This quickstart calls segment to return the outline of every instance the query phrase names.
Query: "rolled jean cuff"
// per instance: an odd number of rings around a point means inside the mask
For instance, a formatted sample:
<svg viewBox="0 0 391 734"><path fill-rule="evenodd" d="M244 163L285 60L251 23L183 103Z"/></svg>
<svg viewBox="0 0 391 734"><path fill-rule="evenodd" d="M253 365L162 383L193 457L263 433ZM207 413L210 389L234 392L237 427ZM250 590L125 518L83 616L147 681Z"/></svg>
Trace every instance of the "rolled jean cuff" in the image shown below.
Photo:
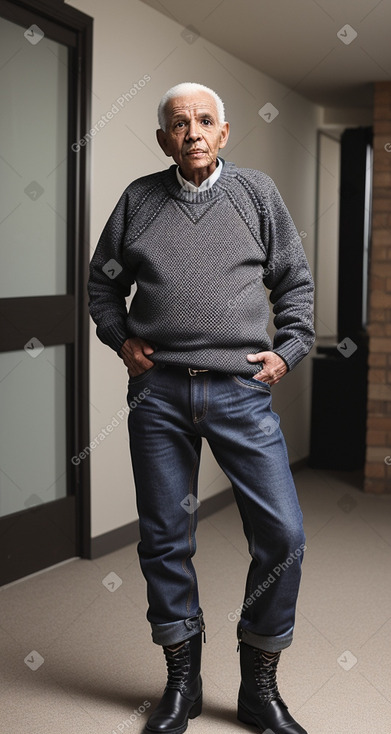
<svg viewBox="0 0 391 734"><path fill-rule="evenodd" d="M243 628L239 622L238 629L238 640L258 649L273 653L278 652L290 646L293 639L293 626L287 632L277 636L267 636L259 635Z"/></svg>
<svg viewBox="0 0 391 734"><path fill-rule="evenodd" d="M163 624L159 624L151 623L152 633L152 638L154 643L164 646L173 645L184 641L197 634L205 629L202 610L200 609L197 615L187 619Z"/></svg>

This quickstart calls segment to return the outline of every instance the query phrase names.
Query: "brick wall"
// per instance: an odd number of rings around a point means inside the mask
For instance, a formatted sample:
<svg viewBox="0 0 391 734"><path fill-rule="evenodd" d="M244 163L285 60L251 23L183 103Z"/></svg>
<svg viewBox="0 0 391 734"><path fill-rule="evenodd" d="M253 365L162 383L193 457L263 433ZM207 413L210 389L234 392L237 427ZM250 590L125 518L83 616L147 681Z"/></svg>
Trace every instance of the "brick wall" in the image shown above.
<svg viewBox="0 0 391 734"><path fill-rule="evenodd" d="M365 471L365 491L377 493L391 492L391 82L379 82L374 84L374 157L372 235L370 269L368 330L369 334L369 360L367 422L367 447Z"/></svg>

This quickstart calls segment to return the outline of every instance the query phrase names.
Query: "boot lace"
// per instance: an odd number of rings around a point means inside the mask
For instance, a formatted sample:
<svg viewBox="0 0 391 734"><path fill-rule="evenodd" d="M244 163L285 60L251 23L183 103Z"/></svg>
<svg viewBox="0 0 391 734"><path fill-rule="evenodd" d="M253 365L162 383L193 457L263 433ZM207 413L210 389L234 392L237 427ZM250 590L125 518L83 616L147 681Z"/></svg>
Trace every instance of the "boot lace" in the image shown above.
<svg viewBox="0 0 391 734"><path fill-rule="evenodd" d="M275 653L271 653L258 649L254 649L254 665L255 679L258 689L259 697L264 707L272 700L278 700L284 703L278 689L276 677L278 663L280 656L280 652Z"/></svg>
<svg viewBox="0 0 391 734"><path fill-rule="evenodd" d="M187 682L190 669L190 655L189 644L187 642L177 650L173 651L165 647L164 652L166 660L167 672L167 683L166 688L170 688L178 690L182 692L186 687Z"/></svg>

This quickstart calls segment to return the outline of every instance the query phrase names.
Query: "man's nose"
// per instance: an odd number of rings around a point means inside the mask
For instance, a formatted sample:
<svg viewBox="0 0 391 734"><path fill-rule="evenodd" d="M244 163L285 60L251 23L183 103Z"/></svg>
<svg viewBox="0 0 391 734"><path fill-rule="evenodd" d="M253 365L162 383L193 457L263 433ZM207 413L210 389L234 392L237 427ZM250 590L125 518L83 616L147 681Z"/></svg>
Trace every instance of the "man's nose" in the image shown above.
<svg viewBox="0 0 391 734"><path fill-rule="evenodd" d="M202 136L199 123L195 120L191 120L188 127L187 136L186 136L188 140L192 140L194 141L200 139Z"/></svg>

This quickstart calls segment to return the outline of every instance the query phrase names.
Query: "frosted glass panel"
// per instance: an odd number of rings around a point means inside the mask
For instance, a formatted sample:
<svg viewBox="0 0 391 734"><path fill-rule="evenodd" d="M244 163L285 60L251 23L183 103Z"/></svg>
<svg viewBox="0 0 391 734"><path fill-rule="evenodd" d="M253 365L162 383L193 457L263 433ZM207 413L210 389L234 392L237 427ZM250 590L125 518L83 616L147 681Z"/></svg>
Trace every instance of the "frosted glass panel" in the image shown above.
<svg viewBox="0 0 391 734"><path fill-rule="evenodd" d="M0 255L1 259L0 282L0 297L66 294L67 147L68 101L68 49L63 45L8 21L0 18L0 118L1 140L0 175Z"/></svg>
<svg viewBox="0 0 391 734"><path fill-rule="evenodd" d="M5 515L66 496L66 382L65 377L66 361L65 346L46 347L41 352L38 344L30 351L19 351L0 353L0 465L0 517Z"/></svg>

